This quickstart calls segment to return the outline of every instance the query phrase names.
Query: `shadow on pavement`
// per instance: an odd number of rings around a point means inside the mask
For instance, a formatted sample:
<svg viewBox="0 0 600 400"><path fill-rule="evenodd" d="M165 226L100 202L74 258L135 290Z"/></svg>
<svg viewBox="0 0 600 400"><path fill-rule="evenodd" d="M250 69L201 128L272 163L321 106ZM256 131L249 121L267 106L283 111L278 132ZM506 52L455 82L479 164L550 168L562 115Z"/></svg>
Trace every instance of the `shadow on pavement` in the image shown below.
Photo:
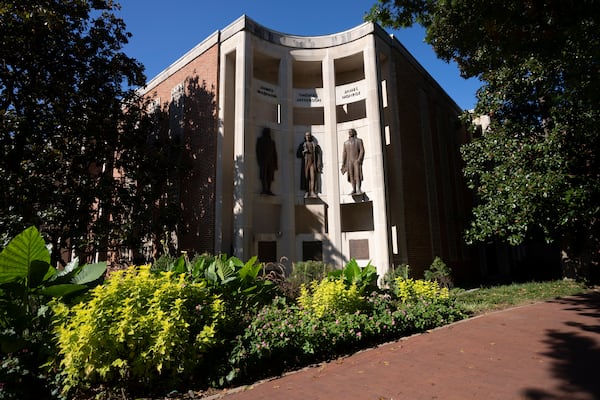
<svg viewBox="0 0 600 400"><path fill-rule="evenodd" d="M569 327L564 330L550 330L546 332L547 338L543 341L549 346L549 351L544 354L553 360L552 372L561 384L555 391L551 388L543 390L533 388L525 391L526 398L534 400L547 400L564 399L565 393L570 393L573 399L600 399L600 380L598 374L598 364L600 360L600 292L594 292L587 294L556 300L554 301L573 306L565 309L576 312L586 322L576 321L568 321L564 323Z"/></svg>

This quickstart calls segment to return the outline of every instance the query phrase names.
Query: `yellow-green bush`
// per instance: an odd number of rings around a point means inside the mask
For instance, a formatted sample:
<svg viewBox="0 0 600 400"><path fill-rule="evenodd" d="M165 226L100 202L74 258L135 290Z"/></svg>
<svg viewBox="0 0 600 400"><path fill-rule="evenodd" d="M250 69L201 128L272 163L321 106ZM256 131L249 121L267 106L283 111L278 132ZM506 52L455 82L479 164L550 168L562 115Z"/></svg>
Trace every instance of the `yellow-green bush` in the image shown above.
<svg viewBox="0 0 600 400"><path fill-rule="evenodd" d="M424 300L444 299L449 297L449 292L447 288L440 288L440 287L437 281L423 280L417 280L410 278L397 277L395 280L396 286L397 296L403 303Z"/></svg>
<svg viewBox="0 0 600 400"><path fill-rule="evenodd" d="M151 273L149 265L115 272L105 284L94 289L89 300L78 304L70 309L58 302L53 305L56 316L54 331L58 340L61 376L65 394L72 388L86 388L93 384L106 383L114 387L126 387L133 390L137 387L176 383L187 378L201 362L202 354L216 342L216 328L222 312L222 301L208 293L203 283L187 283L183 275L175 276L171 272Z"/></svg>
<svg viewBox="0 0 600 400"><path fill-rule="evenodd" d="M303 309L308 311L318 318L320 318L327 314L344 313L351 313L360 308L363 302L363 298L360 294L356 283L347 286L342 279L324 279L320 281L313 281L308 285L302 285L300 289L300 295L298 298L298 302Z"/></svg>

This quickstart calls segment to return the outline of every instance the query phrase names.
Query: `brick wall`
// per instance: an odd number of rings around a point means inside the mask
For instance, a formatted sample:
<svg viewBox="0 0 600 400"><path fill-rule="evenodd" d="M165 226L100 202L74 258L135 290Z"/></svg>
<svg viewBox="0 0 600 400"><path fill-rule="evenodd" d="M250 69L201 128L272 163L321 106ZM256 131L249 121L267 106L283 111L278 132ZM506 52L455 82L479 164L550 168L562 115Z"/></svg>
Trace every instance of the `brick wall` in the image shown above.
<svg viewBox="0 0 600 400"><path fill-rule="evenodd" d="M183 215L183 226L179 227L179 249L194 253L214 252L215 230L215 195L218 122L217 124L218 54L218 45L214 45L183 67L147 91L147 96L154 99L159 99L163 110L168 109L171 101L173 88L183 84L184 91L183 100L183 159L189 169L185 175L180 177L179 186L179 200Z"/></svg>
<svg viewBox="0 0 600 400"><path fill-rule="evenodd" d="M453 270L453 276L462 277L471 274L471 256L464 245L462 237L470 207L462 174L459 147L466 139L465 131L456 123L460 111L432 80L401 54L395 53L393 59L395 70L396 86L392 92L397 94L398 127L394 128L392 145L401 147L388 149L387 170L394 169L393 173L387 172L392 205L398 196L402 196L405 208L404 218L406 233L406 258L413 276L419 276L429 267L435 256L440 256ZM399 224L400 218L397 211L392 211L392 224ZM400 158L390 156L398 152L402 154ZM436 214L432 218L430 211Z"/></svg>

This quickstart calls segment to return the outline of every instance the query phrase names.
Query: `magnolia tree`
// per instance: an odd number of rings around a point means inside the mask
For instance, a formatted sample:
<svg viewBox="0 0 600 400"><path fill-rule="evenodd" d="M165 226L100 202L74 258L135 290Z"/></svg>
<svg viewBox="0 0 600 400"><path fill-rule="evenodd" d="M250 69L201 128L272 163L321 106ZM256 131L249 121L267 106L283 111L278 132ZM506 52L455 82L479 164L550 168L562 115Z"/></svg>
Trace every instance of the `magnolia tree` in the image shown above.
<svg viewBox="0 0 600 400"><path fill-rule="evenodd" d="M31 225L38 226L53 249L53 261L61 260L60 250L75 250L83 256L106 251L113 245L135 246L148 235L151 223L139 216L156 216L153 207L160 207L159 198L164 197L165 163L167 145L162 145L158 151L150 138L165 130L164 117L145 118L147 107L134 89L145 84L142 65L122 52L130 36L123 21L114 15L119 6L111 0L15 0L2 2L0 9L0 140L0 247L6 244L6 240ZM167 213L160 229L173 224L174 216Z"/></svg>
<svg viewBox="0 0 600 400"><path fill-rule="evenodd" d="M471 142L463 147L462 153L465 163L464 173L478 200L466 238L470 242L499 238L511 244L519 244L531 237L541 237L561 244L565 263L565 273L586 274L598 269L599 250L600 170L599 159L600 79L600 4L595 0L492 0L484 2L471 0L440 1L434 0L381 0L371 8L368 18L389 27L398 28L418 23L426 28L426 40L443 60L455 61L464 77L478 77L482 82L475 110L463 114L467 123L482 115L489 116L490 126L483 132L474 134Z"/></svg>

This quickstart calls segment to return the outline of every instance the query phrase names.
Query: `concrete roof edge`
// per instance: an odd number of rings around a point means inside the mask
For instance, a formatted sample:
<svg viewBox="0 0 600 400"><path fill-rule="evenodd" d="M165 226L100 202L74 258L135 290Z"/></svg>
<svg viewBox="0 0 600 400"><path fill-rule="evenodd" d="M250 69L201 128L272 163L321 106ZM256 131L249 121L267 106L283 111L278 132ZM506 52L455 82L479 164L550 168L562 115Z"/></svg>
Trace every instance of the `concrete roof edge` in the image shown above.
<svg viewBox="0 0 600 400"><path fill-rule="evenodd" d="M391 46L396 48L405 56L407 60L434 84L448 99L455 107L459 112L464 111L439 83L422 65L394 35L388 33L381 27L377 25L380 31L378 32L380 37L387 41Z"/></svg>
<svg viewBox="0 0 600 400"><path fill-rule="evenodd" d="M246 30L258 37L276 44L293 48L325 48L345 44L371 34L376 35L401 52L411 64L440 89L455 106L457 110L462 110L452 98L397 38L393 34L389 34L384 28L373 22L366 22L344 31L327 35L307 36L294 35L276 31L263 26L244 14L223 29L216 31L189 51L176 61L153 78L144 87L139 89L139 93L143 95L149 92L161 82L182 68L190 62L213 46L225 41L239 32Z"/></svg>

